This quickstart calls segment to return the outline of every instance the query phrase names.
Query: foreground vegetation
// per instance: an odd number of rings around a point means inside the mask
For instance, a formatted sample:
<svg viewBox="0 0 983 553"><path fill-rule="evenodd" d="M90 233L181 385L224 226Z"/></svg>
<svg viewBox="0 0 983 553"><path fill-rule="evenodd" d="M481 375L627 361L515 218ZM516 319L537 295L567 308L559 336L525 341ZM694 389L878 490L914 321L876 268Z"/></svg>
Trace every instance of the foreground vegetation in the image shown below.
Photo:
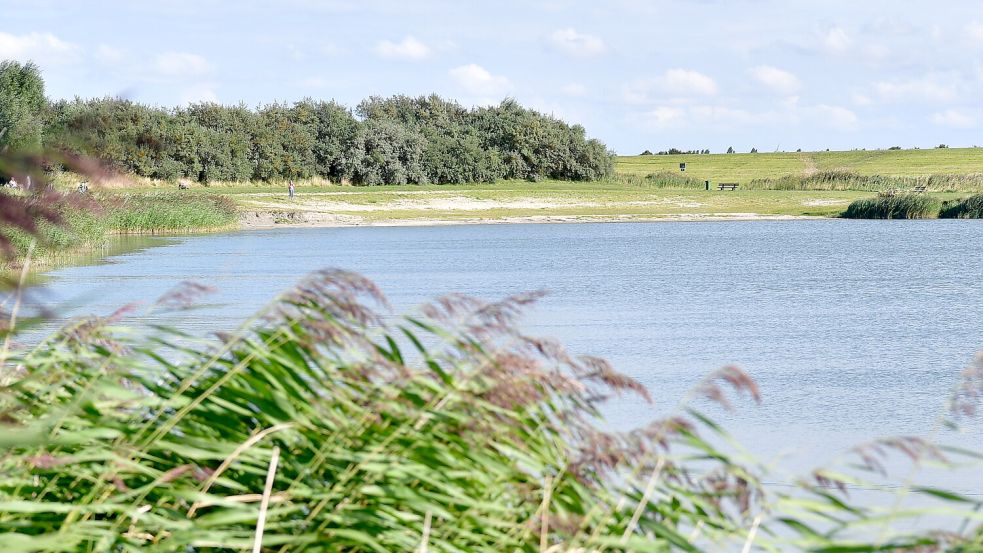
<svg viewBox="0 0 983 553"><path fill-rule="evenodd" d="M788 488L766 486L767 474L726 446L727 436L686 398L675 415L626 434L605 432L597 410L602 401L617 394L649 394L640 384L619 374L599 358L571 356L557 343L522 335L515 322L537 295L520 295L492 305L455 295L439 299L416 315L395 319L386 313L386 300L373 284L349 272L325 271L308 278L234 333L212 343L156 328L143 334L119 328L123 314L77 321L31 350L5 354L0 392L0 437L6 452L0 459L0 543L9 551L155 551L228 549L348 551L751 551L981 551L979 500L912 484L911 473L891 491L860 492L894 455L924 466L976 461L971 453L937 447L919 438L884 439L857 447L855 468L820 469ZM757 399L756 384L736 368L726 368L705 379L692 394L729 405L732 390ZM977 407L982 367L967 370L948 422L956 426ZM183 309L205 290L188 284L163 297L152 310ZM939 533L913 523L927 517L941 524Z"/></svg>

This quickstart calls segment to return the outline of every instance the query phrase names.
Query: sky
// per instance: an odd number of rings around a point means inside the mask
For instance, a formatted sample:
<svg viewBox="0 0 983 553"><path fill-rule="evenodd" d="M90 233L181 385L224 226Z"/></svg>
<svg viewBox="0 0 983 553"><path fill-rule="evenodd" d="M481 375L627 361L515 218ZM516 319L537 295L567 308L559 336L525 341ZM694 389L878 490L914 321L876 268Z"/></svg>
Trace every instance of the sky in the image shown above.
<svg viewBox="0 0 983 553"><path fill-rule="evenodd" d="M978 0L649 0L536 0L481 2L459 0L281 0L274 2L216 0L94 1L0 0L0 59L33 60L42 67L50 98L121 96L149 104L175 106L201 101L254 105L307 98L333 99L352 107L368 96L439 94L468 106L496 104L506 97L583 127L621 155L675 148L686 149L785 151L806 150L983 145L983 3Z"/></svg>

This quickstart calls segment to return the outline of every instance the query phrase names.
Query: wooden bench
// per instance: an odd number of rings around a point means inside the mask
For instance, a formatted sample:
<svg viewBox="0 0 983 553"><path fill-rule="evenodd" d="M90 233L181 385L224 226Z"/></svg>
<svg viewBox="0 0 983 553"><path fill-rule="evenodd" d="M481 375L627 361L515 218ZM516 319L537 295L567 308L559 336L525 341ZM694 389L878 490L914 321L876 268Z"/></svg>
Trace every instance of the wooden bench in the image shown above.
<svg viewBox="0 0 983 553"><path fill-rule="evenodd" d="M719 183L718 186L718 190L722 191L725 190L729 190L733 191L737 189L738 185L738 183Z"/></svg>
<svg viewBox="0 0 983 553"><path fill-rule="evenodd" d="M913 192L917 194L924 193L926 190L926 186L922 185L918 185L920 186L916 186L913 188Z"/></svg>

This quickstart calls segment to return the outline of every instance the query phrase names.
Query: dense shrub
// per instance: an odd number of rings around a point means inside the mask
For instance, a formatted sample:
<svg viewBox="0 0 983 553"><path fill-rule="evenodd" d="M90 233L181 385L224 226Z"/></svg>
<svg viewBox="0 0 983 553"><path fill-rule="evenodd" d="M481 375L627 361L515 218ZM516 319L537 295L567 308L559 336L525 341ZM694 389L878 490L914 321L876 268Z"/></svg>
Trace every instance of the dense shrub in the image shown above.
<svg viewBox="0 0 983 553"><path fill-rule="evenodd" d="M37 150L41 145L44 112L46 105L44 94L44 84L38 67L32 63L22 64L11 61L1 61L0 66L0 148L7 147L17 150Z"/></svg>
<svg viewBox="0 0 983 553"><path fill-rule="evenodd" d="M392 121L369 120L361 128L357 141L359 148L353 176L353 182L366 185L387 184L427 183L427 176L422 164L426 142L423 136L411 128Z"/></svg>
<svg viewBox="0 0 983 553"><path fill-rule="evenodd" d="M416 97L369 98L358 105L355 113L336 103L306 99L292 105L272 104L255 109L204 103L181 109L163 109L112 98L55 102L51 107L50 121L45 130L45 141L51 146L97 157L121 170L156 179L188 178L201 182L218 181L273 180L319 176L339 182L347 179L359 184L378 184L491 182L501 178L536 180L542 179L595 180L613 173L613 156L600 141L586 138L585 129L525 108L510 99L495 107L471 109L433 95Z"/></svg>
<svg viewBox="0 0 983 553"><path fill-rule="evenodd" d="M965 199L943 202L942 207L939 213L939 218L952 218L975 219L983 218L983 194L978 194Z"/></svg>
<svg viewBox="0 0 983 553"><path fill-rule="evenodd" d="M897 195L862 199L852 202L841 216L852 219L912 219L929 218L934 216L938 213L939 203L930 196L911 194Z"/></svg>

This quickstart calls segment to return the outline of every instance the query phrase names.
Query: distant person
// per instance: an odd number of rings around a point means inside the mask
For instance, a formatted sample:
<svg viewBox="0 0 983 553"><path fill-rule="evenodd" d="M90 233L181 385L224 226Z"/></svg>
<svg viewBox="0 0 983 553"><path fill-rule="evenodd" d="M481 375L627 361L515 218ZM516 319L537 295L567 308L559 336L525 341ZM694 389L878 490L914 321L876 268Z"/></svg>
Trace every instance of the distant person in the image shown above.
<svg viewBox="0 0 983 553"><path fill-rule="evenodd" d="M288 196L289 198L293 198L295 194L295 186L293 181L289 181L288 188Z"/></svg>

